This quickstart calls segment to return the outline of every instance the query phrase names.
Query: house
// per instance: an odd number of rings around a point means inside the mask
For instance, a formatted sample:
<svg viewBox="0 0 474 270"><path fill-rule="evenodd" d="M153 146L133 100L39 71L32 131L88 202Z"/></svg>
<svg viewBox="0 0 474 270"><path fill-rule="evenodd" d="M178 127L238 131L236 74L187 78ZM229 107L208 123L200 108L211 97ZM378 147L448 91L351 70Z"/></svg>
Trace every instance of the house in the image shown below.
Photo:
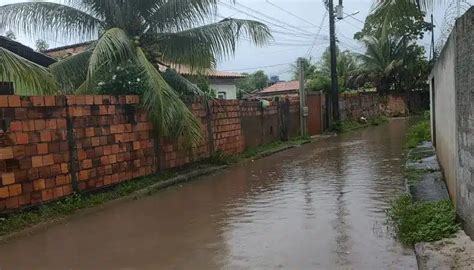
<svg viewBox="0 0 474 270"><path fill-rule="evenodd" d="M20 43L6 37L0 35L0 47L41 66L46 67L56 62L56 60L42 53L34 51L33 49ZM14 94L14 86L12 82L5 82L0 79L0 95L5 95Z"/></svg>
<svg viewBox="0 0 474 270"><path fill-rule="evenodd" d="M237 73L224 71L212 70L207 70L204 74L209 80L210 88L214 90L216 94L216 98L223 99L237 99L237 80L245 77L244 75ZM50 49L45 51L49 56L62 59L63 58L80 53L87 49L91 42L87 42L66 46ZM172 66L173 70L174 69L183 76L192 76L197 74L188 68L184 66ZM158 64L160 71L164 71L169 67L162 65Z"/></svg>
<svg viewBox="0 0 474 270"><path fill-rule="evenodd" d="M295 80L295 81L282 82L278 82L254 94L254 97L262 97L285 96L298 96L300 85L299 81Z"/></svg>

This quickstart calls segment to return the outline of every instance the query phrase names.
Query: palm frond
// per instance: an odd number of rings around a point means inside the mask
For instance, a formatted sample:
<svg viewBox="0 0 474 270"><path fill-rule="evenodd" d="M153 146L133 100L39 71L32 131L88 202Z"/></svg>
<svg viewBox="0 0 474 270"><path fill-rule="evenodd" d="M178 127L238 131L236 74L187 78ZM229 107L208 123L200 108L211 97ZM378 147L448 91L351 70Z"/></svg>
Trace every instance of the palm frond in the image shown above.
<svg viewBox="0 0 474 270"><path fill-rule="evenodd" d="M205 94L199 87L188 80L181 75L173 69L169 68L163 73L162 72L162 76L167 83L179 94L184 97L191 96L206 96L206 92Z"/></svg>
<svg viewBox="0 0 474 270"><path fill-rule="evenodd" d="M155 125L156 130L163 136L176 139L181 138L183 143L190 147L201 142L202 138L201 129L200 125L195 117L181 100L178 95L166 82L153 65L147 59L142 49L137 47L137 63L143 70L143 78L145 78L148 86L143 95L143 102L144 108L148 111L152 121Z"/></svg>
<svg viewBox="0 0 474 270"><path fill-rule="evenodd" d="M140 0L136 2L149 7L147 12L150 14L145 15L148 26L153 32L161 32L180 31L194 26L203 22L210 15L216 12L218 0L170 0L166 1Z"/></svg>
<svg viewBox="0 0 474 270"><path fill-rule="evenodd" d="M0 47L0 81L7 82L12 82L14 85L16 95L43 95L54 94L58 92L58 86L56 82L48 71L47 69L19 56L8 50Z"/></svg>
<svg viewBox="0 0 474 270"><path fill-rule="evenodd" d="M95 37L97 33L102 27L101 21L87 13L75 8L61 4L46 2L28 2L24 3L11 4L0 6L0 30L10 29L14 31L23 32L32 37L36 35L51 35L56 39L75 39L80 38L88 40Z"/></svg>
<svg viewBox="0 0 474 270"><path fill-rule="evenodd" d="M247 37L250 41L259 46L266 44L272 37L269 28L262 23L250 20L230 19L226 19L219 22L175 33L160 34L154 38L158 41L160 51L163 53L163 59L174 63L189 65L192 68L207 68L212 67L216 59L221 60L234 54L239 40Z"/></svg>
<svg viewBox="0 0 474 270"><path fill-rule="evenodd" d="M110 68L131 59L135 59L135 54L133 50L133 46L130 41L126 33L121 28L112 28L104 33L95 44L95 46L90 57L86 79L83 85L79 88L78 93L85 93L91 90L97 76L100 71L104 68Z"/></svg>
<svg viewBox="0 0 474 270"><path fill-rule="evenodd" d="M48 67L50 71L59 83L64 93L72 93L86 80L87 76L88 67L90 58L92 54L92 50L87 50L83 52L69 57L68 57L53 64Z"/></svg>

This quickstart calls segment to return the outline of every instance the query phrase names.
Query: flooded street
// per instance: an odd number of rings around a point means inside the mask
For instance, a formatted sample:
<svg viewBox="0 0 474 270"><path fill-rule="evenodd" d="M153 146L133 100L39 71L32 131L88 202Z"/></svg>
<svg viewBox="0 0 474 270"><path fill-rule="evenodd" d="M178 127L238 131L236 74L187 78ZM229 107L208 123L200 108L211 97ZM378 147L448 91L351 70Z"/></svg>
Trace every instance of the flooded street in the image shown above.
<svg viewBox="0 0 474 270"><path fill-rule="evenodd" d="M405 188L401 172L403 146L408 119L398 119L380 127L369 128L303 146L252 162L244 163L210 176L202 177L195 181L161 191L141 199L113 204L87 215L73 216L67 223L54 226L45 231L0 245L0 269L6 269L246 269L416 269L416 262L412 251L404 248L394 240L385 224L387 207L390 200Z"/></svg>

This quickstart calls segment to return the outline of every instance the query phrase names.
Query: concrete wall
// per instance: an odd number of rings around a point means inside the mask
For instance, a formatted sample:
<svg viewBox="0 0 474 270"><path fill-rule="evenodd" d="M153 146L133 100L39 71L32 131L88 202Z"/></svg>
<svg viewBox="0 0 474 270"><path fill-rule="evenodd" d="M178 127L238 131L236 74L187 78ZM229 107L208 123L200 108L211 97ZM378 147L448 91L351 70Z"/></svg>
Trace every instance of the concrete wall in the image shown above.
<svg viewBox="0 0 474 270"><path fill-rule="evenodd" d="M443 171L450 195L454 202L456 201L456 156L457 152L456 139L456 109L455 78L456 44L454 38L450 38L438 59L433 69L430 81L430 86L432 98L431 103L432 112L436 122L432 124L433 129L432 133L438 156Z"/></svg>
<svg viewBox="0 0 474 270"><path fill-rule="evenodd" d="M382 96L374 92L370 92L368 93L344 93L340 95L339 103L341 120L358 120L362 117L369 118L379 116L387 116L391 117L406 116L409 114L408 101L411 98L404 95L390 95Z"/></svg>
<svg viewBox="0 0 474 270"><path fill-rule="evenodd" d="M457 114L457 142L458 146L457 151L458 156L457 161L457 174L458 178L457 201L459 215L464 220L467 233L472 237L474 236L474 8L471 8L462 18L457 21L454 32L456 39L456 100L457 104L456 108Z"/></svg>
<svg viewBox="0 0 474 270"><path fill-rule="evenodd" d="M474 7L472 7L458 20L430 76L431 87L432 122L433 126L432 134L441 165L443 169L450 194L456 206L460 218L464 221L466 232L474 238L474 73L473 69L474 65Z"/></svg>

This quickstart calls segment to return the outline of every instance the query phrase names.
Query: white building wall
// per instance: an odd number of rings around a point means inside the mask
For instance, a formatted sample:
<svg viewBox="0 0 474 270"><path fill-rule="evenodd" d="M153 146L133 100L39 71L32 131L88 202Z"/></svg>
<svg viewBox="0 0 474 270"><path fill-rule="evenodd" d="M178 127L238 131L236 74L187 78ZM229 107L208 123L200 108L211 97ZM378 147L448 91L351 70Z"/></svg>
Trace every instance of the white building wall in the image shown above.
<svg viewBox="0 0 474 270"><path fill-rule="evenodd" d="M456 202L456 193L457 185L456 180L457 158L457 151L456 108L455 77L456 49L455 39L451 37L445 46L433 69L430 79L430 89L432 117L432 133L435 146L439 161L444 173L449 192L453 202Z"/></svg>
<svg viewBox="0 0 474 270"><path fill-rule="evenodd" d="M218 97L219 92L225 93L225 99L237 99L237 88L236 83L234 79L220 79L218 80L212 80L210 86L213 90L214 89L217 95L216 97Z"/></svg>

